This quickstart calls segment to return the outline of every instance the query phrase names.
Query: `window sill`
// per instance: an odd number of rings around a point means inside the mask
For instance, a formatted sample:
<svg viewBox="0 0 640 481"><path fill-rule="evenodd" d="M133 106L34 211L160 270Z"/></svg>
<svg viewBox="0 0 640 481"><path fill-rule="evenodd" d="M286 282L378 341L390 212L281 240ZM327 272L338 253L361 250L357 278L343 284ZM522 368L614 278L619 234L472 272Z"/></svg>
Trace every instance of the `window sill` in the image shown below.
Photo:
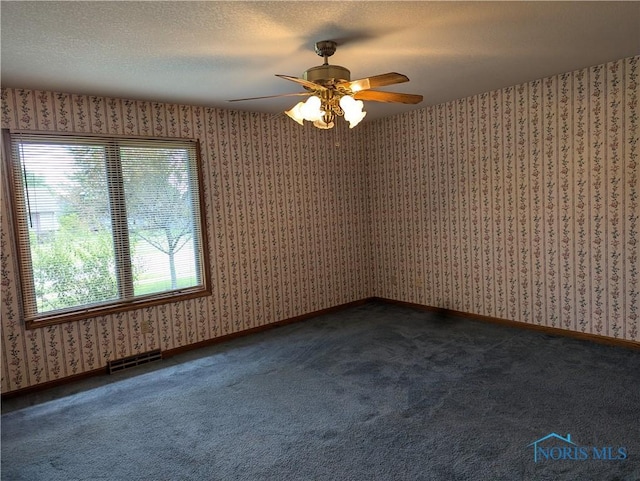
<svg viewBox="0 0 640 481"><path fill-rule="evenodd" d="M212 294L211 290L201 287L197 287L142 297L125 301L119 301L78 309L59 311L49 314L43 314L33 318L25 320L25 328L29 330L70 322L84 320L113 314L121 312L126 312L159 305L185 301L191 299L209 296Z"/></svg>

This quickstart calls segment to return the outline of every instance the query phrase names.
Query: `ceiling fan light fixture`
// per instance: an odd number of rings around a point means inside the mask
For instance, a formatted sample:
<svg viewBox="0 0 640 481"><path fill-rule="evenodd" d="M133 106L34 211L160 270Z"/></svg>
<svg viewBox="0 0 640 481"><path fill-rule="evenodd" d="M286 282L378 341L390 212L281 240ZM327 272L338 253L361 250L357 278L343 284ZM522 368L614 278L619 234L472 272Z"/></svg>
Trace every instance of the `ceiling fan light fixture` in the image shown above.
<svg viewBox="0 0 640 481"><path fill-rule="evenodd" d="M359 100L355 100L352 96L344 95L339 98L331 93L326 94L321 98L315 95L311 96L304 102L300 102L284 113L302 126L304 120L312 122L315 127L322 129L331 129L335 125L334 121L335 117L343 115L345 120L349 122L349 127L352 128L359 124L366 115L366 111L363 111L364 103Z"/></svg>
<svg viewBox="0 0 640 481"><path fill-rule="evenodd" d="M396 72L390 72L351 81L350 71L344 67L329 64L327 59L335 53L337 42L330 40L316 42L315 50L318 55L324 58L323 64L306 70L303 74L303 78L278 74L276 76L303 86L307 92L285 94L229 100L233 102L288 96L311 95L305 102L300 102L284 113L298 123L304 126L304 120L312 122L316 128L327 129L334 127L335 116L343 116L352 129L363 120L366 114L362 100L391 103L414 104L422 102L424 96L420 95L372 90L371 89L410 81L407 76Z"/></svg>
<svg viewBox="0 0 640 481"><path fill-rule="evenodd" d="M304 119L313 122L317 121L322 119L325 114L326 113L320 109L322 104L321 99L316 96L310 96L304 103L300 109L300 111Z"/></svg>
<svg viewBox="0 0 640 481"><path fill-rule="evenodd" d="M358 114L349 118L345 117L345 118L349 123L349 127L352 128L359 124L366 115L366 112L363 111Z"/></svg>
<svg viewBox="0 0 640 481"><path fill-rule="evenodd" d="M364 103L359 100L355 100L352 96L346 95L340 99L340 106L344 113L344 117L349 123L351 128L352 128L359 124L366 115L366 112L363 111Z"/></svg>
<svg viewBox="0 0 640 481"><path fill-rule="evenodd" d="M285 114L295 121L301 125L303 125L304 117L302 113L302 109L304 105L304 102L298 102L296 105L289 110L284 112L286 113Z"/></svg>

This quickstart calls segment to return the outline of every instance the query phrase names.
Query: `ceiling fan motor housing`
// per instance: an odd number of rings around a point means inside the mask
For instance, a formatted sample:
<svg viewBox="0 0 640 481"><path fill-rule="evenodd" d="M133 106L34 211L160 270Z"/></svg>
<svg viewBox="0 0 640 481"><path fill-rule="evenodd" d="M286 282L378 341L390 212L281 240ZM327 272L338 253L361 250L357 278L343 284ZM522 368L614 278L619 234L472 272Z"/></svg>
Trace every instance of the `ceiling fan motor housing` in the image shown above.
<svg viewBox="0 0 640 481"><path fill-rule="evenodd" d="M344 81L349 82L350 80L350 71L342 66L334 65L321 65L319 66L310 68L303 73L303 78L308 81L317 83L324 86Z"/></svg>
<svg viewBox="0 0 640 481"><path fill-rule="evenodd" d="M315 47L315 52L324 58L324 64L320 66L310 68L303 73L303 77L305 80L319 84L325 87L330 87L340 82L350 82L350 71L344 67L328 64L328 57L332 56L336 51L337 45L336 41L327 40L316 42Z"/></svg>

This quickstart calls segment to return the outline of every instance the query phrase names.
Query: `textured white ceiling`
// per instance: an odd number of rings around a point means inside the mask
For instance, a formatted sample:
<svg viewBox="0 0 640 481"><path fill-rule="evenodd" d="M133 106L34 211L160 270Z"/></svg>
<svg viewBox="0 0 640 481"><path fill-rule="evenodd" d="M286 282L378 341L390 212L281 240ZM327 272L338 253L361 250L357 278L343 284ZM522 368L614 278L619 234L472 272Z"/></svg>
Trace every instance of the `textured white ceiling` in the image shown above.
<svg viewBox="0 0 640 481"><path fill-rule="evenodd" d="M229 104L228 99L303 91L297 84L274 77L274 73L300 76L305 69L323 62L312 50L316 40L336 40L340 46L329 62L349 68L353 79L394 71L408 75L410 82L382 89L420 94L426 99L419 106L366 103L369 119L447 101L625 57L640 54L640 2L393 2L327 1L321 2L115 1L109 2L1 1L1 83L5 86L181 103L275 113L294 105L296 98L262 100Z"/></svg>

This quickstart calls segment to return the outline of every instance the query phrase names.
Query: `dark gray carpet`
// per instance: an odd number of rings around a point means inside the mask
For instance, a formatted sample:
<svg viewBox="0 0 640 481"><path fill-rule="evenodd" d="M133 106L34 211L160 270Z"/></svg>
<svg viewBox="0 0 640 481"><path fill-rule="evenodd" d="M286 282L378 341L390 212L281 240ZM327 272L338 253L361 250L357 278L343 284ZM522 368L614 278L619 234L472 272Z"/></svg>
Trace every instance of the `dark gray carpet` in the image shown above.
<svg viewBox="0 0 640 481"><path fill-rule="evenodd" d="M4 401L2 421L2 480L114 480L448 480L640 480L640 352L427 313L385 304L372 303L186 354L123 373L32 396ZM533 442L551 433L570 436L574 446L554 438L540 443L556 457L534 462ZM625 459L591 459L594 445L600 453L626 453ZM582 455L571 447L585 448L589 459L566 459Z"/></svg>

